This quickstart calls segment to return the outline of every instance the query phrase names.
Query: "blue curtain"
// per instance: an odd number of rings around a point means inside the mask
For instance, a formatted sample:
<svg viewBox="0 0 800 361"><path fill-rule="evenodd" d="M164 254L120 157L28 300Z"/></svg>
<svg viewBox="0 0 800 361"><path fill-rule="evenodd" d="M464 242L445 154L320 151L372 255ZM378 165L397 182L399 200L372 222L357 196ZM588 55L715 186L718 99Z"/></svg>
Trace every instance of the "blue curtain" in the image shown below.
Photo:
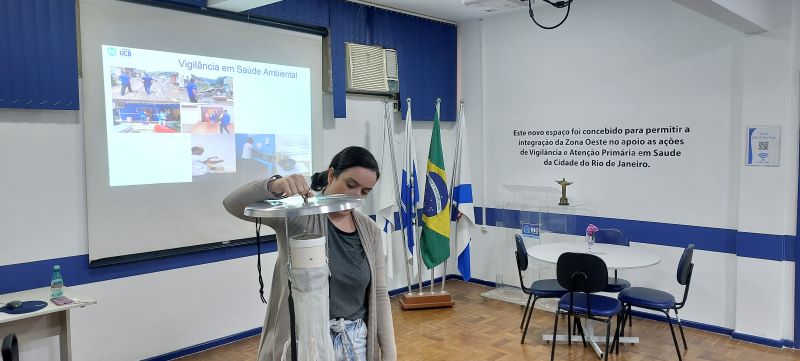
<svg viewBox="0 0 800 361"><path fill-rule="evenodd" d="M400 81L400 90L402 113L405 118L406 98L412 98L412 120L432 120L435 113L435 100L441 98L441 121L452 121L456 120L456 61L457 31L456 26L400 13L374 8L374 20L370 28L372 32L372 44L397 50Z"/></svg>
<svg viewBox="0 0 800 361"><path fill-rule="evenodd" d="M442 98L442 121L456 120L456 26L341 0L284 0L277 3L250 10L251 14L329 28L333 79L334 117L346 118L346 92L344 42L351 42L392 48L398 51L401 105L405 117L405 99L411 97L413 102L413 120L433 120L435 98ZM0 107L48 109L78 109L78 102L76 25L75 0L1 0L0 5ZM200 6L206 6L206 0L168 0L164 1Z"/></svg>
<svg viewBox="0 0 800 361"><path fill-rule="evenodd" d="M331 56L332 63L334 116L338 118L346 118L346 79L344 42L350 42L396 49L398 53L401 104L404 118L407 98L412 98L412 118L418 120L433 120L436 98L442 98L441 121L452 121L456 119L457 106L456 91L456 72L457 30L456 26L342 0L284 0L279 2L251 10L249 13L311 25L328 27L330 32Z"/></svg>
<svg viewBox="0 0 800 361"><path fill-rule="evenodd" d="M11 108L73 110L78 109L78 79L76 17L74 0L1 0L0 5L0 107Z"/></svg>
<svg viewBox="0 0 800 361"><path fill-rule="evenodd" d="M298 23L324 27L329 27L329 0L313 0L293 1L286 0L246 11L249 14L291 21Z"/></svg>
<svg viewBox="0 0 800 361"><path fill-rule="evenodd" d="M334 118L346 118L346 81L345 42L368 44L370 7L341 0L331 2L330 17L330 38L333 85L333 96Z"/></svg>

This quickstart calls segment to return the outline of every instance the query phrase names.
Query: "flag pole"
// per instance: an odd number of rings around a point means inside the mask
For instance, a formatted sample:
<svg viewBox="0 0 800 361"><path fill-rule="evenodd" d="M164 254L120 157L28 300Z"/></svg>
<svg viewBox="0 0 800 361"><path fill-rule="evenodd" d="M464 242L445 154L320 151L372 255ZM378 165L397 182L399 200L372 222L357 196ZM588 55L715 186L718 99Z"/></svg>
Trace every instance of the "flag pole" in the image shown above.
<svg viewBox="0 0 800 361"><path fill-rule="evenodd" d="M394 186L394 192L396 204L399 206L401 202L398 192L399 187L398 183L396 163L394 144L394 132L393 119L391 119L388 109L388 100L384 98L384 106L385 136L388 137L389 145L391 156L391 167ZM409 265L403 256L406 271L408 291L411 292L411 281ZM403 239L403 247L407 247L407 236L400 226ZM393 242L391 242L392 237L391 235L394 231L394 229L390 230L390 241L389 246L391 247ZM391 217L395 217L393 213Z"/></svg>
<svg viewBox="0 0 800 361"><path fill-rule="evenodd" d="M409 294L403 295L399 303L402 310L422 309L442 307L451 307L455 304L450 295L446 293L440 294L436 294L434 290L435 266L431 271L431 290L428 294L423 291L423 271L422 266L423 260L421 254L420 246L421 240L415 235L414 240L416 245L418 266L418 280L419 282L418 293ZM413 219L414 230L416 233L417 218L415 213ZM411 106L409 97L407 100L409 111ZM417 208L412 210L416 212ZM428 181L426 180L423 184Z"/></svg>
<svg viewBox="0 0 800 361"><path fill-rule="evenodd" d="M434 294L435 268L437 267L435 266L431 268L431 279L430 288L431 294ZM441 98L437 98L435 104L435 109L437 118L441 117L440 116L440 110ZM445 270L443 274L443 280L442 284L444 285L444 281L446 273L447 260L445 260L444 263L444 268ZM447 202L450 202L449 198Z"/></svg>
<svg viewBox="0 0 800 361"><path fill-rule="evenodd" d="M423 270L422 265L423 261L421 255L419 247L420 245L419 241L419 237L416 237L417 225L417 215L415 209L414 215L412 223L414 227L414 231L415 237L414 241L415 243L415 251L417 252L418 274L418 292L421 296L423 292L423 280L422 282L423 274Z"/></svg>
<svg viewBox="0 0 800 361"><path fill-rule="evenodd" d="M446 280L447 268L447 260L444 261L443 269L442 278L443 276L442 282L442 286L441 290L444 291L445 284ZM437 117L440 119L440 112L441 98L436 98L435 108ZM448 203L452 204L452 183L451 183L448 200ZM431 289L431 293L435 292L434 291L433 282L433 275L432 273ZM448 215L448 218L452 216Z"/></svg>
<svg viewBox="0 0 800 361"><path fill-rule="evenodd" d="M419 247L419 237L416 236L417 232L417 215L416 202L412 202L410 206L412 210L411 224L413 232L412 233L415 251L417 256L418 270L418 292L421 296L423 292L422 269L422 264L421 253ZM407 98L407 108L410 115L411 103L411 98ZM414 175L411 175L412 179L416 176L416 166L410 167L409 172L414 171ZM411 190L413 196L413 188L419 187L415 182ZM411 161L415 166L416 159L412 159ZM415 148L416 144L415 144L408 145ZM406 121L411 121L408 116Z"/></svg>
<svg viewBox="0 0 800 361"><path fill-rule="evenodd" d="M464 99L460 100L459 111L456 126L457 131L456 148L454 154L454 167L453 165L451 180L449 188L449 194L450 198L449 201L452 207L454 200L454 196L453 192L456 179L457 172L460 167L461 139L461 130L460 126L462 119L462 114L464 107ZM455 223L455 230L453 238L457 241L458 231L457 233L458 225L458 216ZM442 293L445 292L445 280L443 279L441 290ZM451 242L451 250L453 250L453 245L456 242ZM445 272L446 274L447 261L445 261Z"/></svg>

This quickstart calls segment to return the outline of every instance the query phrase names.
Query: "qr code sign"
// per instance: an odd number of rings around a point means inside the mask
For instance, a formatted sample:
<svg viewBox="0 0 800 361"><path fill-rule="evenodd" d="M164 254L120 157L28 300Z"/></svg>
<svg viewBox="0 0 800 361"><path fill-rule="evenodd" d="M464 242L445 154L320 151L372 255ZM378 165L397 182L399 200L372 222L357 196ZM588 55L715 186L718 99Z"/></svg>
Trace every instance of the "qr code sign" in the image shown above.
<svg viewBox="0 0 800 361"><path fill-rule="evenodd" d="M769 142L765 141L761 141L763 142L758 142L758 150L763 151L769 150Z"/></svg>

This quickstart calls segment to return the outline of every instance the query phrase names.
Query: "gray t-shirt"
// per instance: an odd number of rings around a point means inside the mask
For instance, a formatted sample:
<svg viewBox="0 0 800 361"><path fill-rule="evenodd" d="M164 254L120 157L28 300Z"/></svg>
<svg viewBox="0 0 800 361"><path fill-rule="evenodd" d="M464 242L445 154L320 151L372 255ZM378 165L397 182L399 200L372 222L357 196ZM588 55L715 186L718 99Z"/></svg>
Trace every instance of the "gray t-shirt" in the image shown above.
<svg viewBox="0 0 800 361"><path fill-rule="evenodd" d="M330 285L330 319L338 319L342 318L348 320L366 319L368 306L367 294L371 280L369 264L358 233L347 233L340 230L328 219L328 241L329 265L331 274Z"/></svg>

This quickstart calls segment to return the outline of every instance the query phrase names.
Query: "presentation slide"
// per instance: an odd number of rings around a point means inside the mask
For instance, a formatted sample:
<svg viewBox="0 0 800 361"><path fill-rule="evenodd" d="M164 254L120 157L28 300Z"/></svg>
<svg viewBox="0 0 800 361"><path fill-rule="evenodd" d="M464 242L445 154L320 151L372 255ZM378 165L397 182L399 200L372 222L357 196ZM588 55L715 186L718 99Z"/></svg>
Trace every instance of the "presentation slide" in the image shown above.
<svg viewBox="0 0 800 361"><path fill-rule="evenodd" d="M324 168L323 151L323 38L319 35L121 1L80 0L82 87L81 102L85 146L87 227L90 261L117 262L127 256L187 248L254 237L254 225L231 216L222 205L223 198L242 184L276 175L305 174ZM272 229L264 229L262 235L274 233Z"/></svg>
<svg viewBox="0 0 800 361"><path fill-rule="evenodd" d="M226 179L251 179L299 173L310 175L312 156L312 124L311 70L307 68L133 48L119 45L101 45L105 101L109 186L120 186L211 181Z"/></svg>

